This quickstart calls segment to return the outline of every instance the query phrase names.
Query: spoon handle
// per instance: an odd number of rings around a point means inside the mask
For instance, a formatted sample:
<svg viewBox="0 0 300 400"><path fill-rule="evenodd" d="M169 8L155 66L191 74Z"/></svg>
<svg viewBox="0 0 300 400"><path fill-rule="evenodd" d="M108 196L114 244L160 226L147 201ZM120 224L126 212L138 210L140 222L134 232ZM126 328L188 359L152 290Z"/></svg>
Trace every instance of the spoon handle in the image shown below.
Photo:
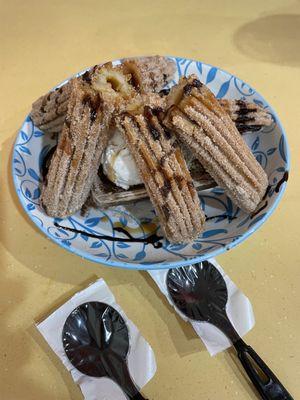
<svg viewBox="0 0 300 400"><path fill-rule="evenodd" d="M109 376L121 387L123 391L126 395L129 400L147 400L143 396L139 391L132 379L126 362L115 355L111 355L109 362L106 362L102 360L106 367L106 372L107 370Z"/></svg>
<svg viewBox="0 0 300 400"><path fill-rule="evenodd" d="M291 396L278 379L265 363L253 349L252 347L248 345L241 339L240 339L234 343L234 347L236 348L239 358L242 364L250 379L264 400L293 400L292 396Z"/></svg>
<svg viewBox="0 0 300 400"><path fill-rule="evenodd" d="M147 400L146 397L145 399L139 391L137 394L130 398L130 400Z"/></svg>

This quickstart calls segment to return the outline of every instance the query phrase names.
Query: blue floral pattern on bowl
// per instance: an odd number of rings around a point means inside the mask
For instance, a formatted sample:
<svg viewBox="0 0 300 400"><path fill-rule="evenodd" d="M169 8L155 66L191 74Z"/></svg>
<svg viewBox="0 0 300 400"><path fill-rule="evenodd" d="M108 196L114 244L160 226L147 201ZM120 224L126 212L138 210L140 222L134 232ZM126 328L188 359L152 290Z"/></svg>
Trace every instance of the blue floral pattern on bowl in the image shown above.
<svg viewBox="0 0 300 400"><path fill-rule="evenodd" d="M201 204L208 218L205 231L191 244L172 244L164 239L160 248L155 248L152 244L140 242L129 243L123 240L126 236L122 233L118 233L115 228L123 228L133 237L141 239L155 233L159 235L160 230L157 218L149 201L144 201L135 206L119 207L107 210L89 209L86 215L82 216L79 212L72 216L63 220L49 217L45 214L39 203L42 178L41 167L46 154L56 143L54 139L40 131L27 116L17 137L13 152L12 171L16 190L22 206L33 222L52 240L66 249L80 256L102 264L132 269L144 269L167 268L185 265L213 257L226 251L240 243L259 228L267 220L278 204L286 187L285 178L289 169L289 155L286 137L281 124L273 109L254 89L236 77L214 66L184 58L174 58L177 66L177 75L174 84L180 76L195 73L214 93L218 98L243 99L256 103L268 109L273 115L273 124L259 132L245 134L244 138L255 156L267 173L270 187L266 197L262 202L257 213L251 216L236 207L220 187L200 192ZM88 235L104 235L113 237L115 241L93 238ZM63 227L74 229L82 233L71 231Z"/></svg>

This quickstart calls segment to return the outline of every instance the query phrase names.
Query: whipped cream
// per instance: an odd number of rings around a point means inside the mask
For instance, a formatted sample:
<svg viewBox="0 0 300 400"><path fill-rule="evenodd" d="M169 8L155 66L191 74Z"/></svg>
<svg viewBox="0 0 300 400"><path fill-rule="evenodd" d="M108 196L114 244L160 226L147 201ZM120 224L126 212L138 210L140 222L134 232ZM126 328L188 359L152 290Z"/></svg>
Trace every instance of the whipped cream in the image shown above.
<svg viewBox="0 0 300 400"><path fill-rule="evenodd" d="M126 144L120 131L116 129L112 135L107 147L102 156L102 163L103 171L107 178L116 185L122 188L127 190L131 186L137 185L143 183L139 175L136 164L133 158L128 149Z"/></svg>

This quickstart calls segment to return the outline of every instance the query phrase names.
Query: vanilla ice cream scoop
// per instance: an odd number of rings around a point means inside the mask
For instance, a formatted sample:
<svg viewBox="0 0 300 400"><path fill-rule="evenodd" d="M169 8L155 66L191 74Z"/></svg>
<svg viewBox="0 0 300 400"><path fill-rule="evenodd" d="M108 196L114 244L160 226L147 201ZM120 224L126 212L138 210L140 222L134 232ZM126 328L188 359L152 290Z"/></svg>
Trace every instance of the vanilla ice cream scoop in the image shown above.
<svg viewBox="0 0 300 400"><path fill-rule="evenodd" d="M116 129L111 138L106 149L103 154L102 159L102 163L103 171L107 178L116 185L122 188L127 190L131 186L137 185L143 183L139 175L135 162L130 153L127 147L122 135L119 130Z"/></svg>

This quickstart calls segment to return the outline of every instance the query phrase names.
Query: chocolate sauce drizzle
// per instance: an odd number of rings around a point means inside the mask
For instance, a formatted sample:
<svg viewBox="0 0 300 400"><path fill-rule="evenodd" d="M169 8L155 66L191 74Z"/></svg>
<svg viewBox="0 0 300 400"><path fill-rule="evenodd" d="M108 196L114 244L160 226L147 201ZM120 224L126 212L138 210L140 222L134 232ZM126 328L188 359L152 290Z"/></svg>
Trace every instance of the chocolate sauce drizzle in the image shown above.
<svg viewBox="0 0 300 400"><path fill-rule="evenodd" d="M254 132L258 131L262 129L262 125L248 125L241 123L236 123L236 127L240 133L248 132L249 131Z"/></svg>
<svg viewBox="0 0 300 400"><path fill-rule="evenodd" d="M151 134L154 139L154 140L158 140L160 136L160 134L157 129L152 126L154 125L149 124L149 129Z"/></svg>
<svg viewBox="0 0 300 400"><path fill-rule="evenodd" d="M52 158L57 147L57 145L56 145L50 149L43 160L41 166L41 174L43 178L43 180L45 180L47 176L49 168L51 161Z"/></svg>
<svg viewBox="0 0 300 400"><path fill-rule="evenodd" d="M166 181L162 187L161 186L160 191L163 197L166 198L167 198L168 195L171 190L171 183L170 181Z"/></svg>
<svg viewBox="0 0 300 400"><path fill-rule="evenodd" d="M97 116L97 114L101 104L101 99L99 93L97 93L97 94L93 99L91 95L87 94L83 99L83 104L88 104L88 105L90 109L90 120L92 124L95 120Z"/></svg>
<svg viewBox="0 0 300 400"><path fill-rule="evenodd" d="M260 208L255 211L250 215L250 219L252 219L263 210L268 206L268 201L266 201Z"/></svg>
<svg viewBox="0 0 300 400"><path fill-rule="evenodd" d="M81 76L82 80L88 83L91 83L91 74L89 70L87 71Z"/></svg>
<svg viewBox="0 0 300 400"><path fill-rule="evenodd" d="M289 176L289 172L287 171L285 171L281 180L278 181L274 189L275 192L278 193L280 189L280 188L284 182L287 182ZM264 201L266 202L258 209L251 214L250 219L252 219L263 210L268 206L268 201ZM265 200L267 196L270 192L273 187L272 185L269 185L266 190L266 192L262 200Z"/></svg>
<svg viewBox="0 0 300 400"><path fill-rule="evenodd" d="M280 188L284 182L287 182L289 177L289 171L285 171L283 176L281 180L279 181L278 182L275 188L275 192L278 193L280 189Z"/></svg>
<svg viewBox="0 0 300 400"><path fill-rule="evenodd" d="M242 100L238 99L240 100L236 100L236 104L241 108L243 109L247 109L246 104L246 102Z"/></svg>
<svg viewBox="0 0 300 400"><path fill-rule="evenodd" d="M241 123L250 122L255 120L254 117L250 117L245 113L240 115L236 118L235 123Z"/></svg>
<svg viewBox="0 0 300 400"><path fill-rule="evenodd" d="M269 194L271 189L272 189L272 186L270 185L269 184L264 195L262 199L263 200L265 200L268 195Z"/></svg>
<svg viewBox="0 0 300 400"><path fill-rule="evenodd" d="M160 107L155 107L157 108L150 109L153 115L157 116L161 115L162 112L163 114L163 109Z"/></svg>
<svg viewBox="0 0 300 400"><path fill-rule="evenodd" d="M245 108L241 107L241 109L240 107L237 113L239 117L244 116L250 113L251 112L253 112L257 110L255 109L249 110L246 106Z"/></svg>
<svg viewBox="0 0 300 400"><path fill-rule="evenodd" d="M144 115L146 119L148 127L149 130L154 140L158 140L160 137L160 133L156 128L154 125L154 121L153 120L155 116L152 109L148 106L145 106L144 111Z"/></svg>
<svg viewBox="0 0 300 400"><path fill-rule="evenodd" d="M289 172L287 171L285 171L283 176L281 180L278 181L275 187L274 191L277 193L279 192L280 188L281 187L283 183L287 181L289 176ZM265 200L267 196L270 192L273 187L273 185L268 185L266 192L262 199L263 200Z"/></svg>
<svg viewBox="0 0 300 400"><path fill-rule="evenodd" d="M199 88L204 85L197 79L195 79L191 82L193 83L189 83L184 86L183 91L185 95L190 95L192 90L194 87L199 89Z"/></svg>
<svg viewBox="0 0 300 400"><path fill-rule="evenodd" d="M173 137L173 133L167 128L165 126L161 127L164 129L165 136L167 140L169 140Z"/></svg>
<svg viewBox="0 0 300 400"><path fill-rule="evenodd" d="M106 240L114 242L120 241L118 242L145 243L146 245L151 244L155 248L161 248L164 244L160 241L164 238L155 234L156 233L144 238L135 238L128 232L124 228L120 227L115 227L112 229L116 232L124 233L123 234L128 237L126 238L114 237L106 235L99 235L91 233L81 230L60 225L56 222L54 222L54 225L59 228L76 233L78 233L90 237L102 240Z"/></svg>
<svg viewBox="0 0 300 400"><path fill-rule="evenodd" d="M162 97L168 95L170 92L170 88L168 89L162 89L159 93L160 96Z"/></svg>
<svg viewBox="0 0 300 400"><path fill-rule="evenodd" d="M219 218L226 219L227 219L227 217L230 222L238 217L234 216L231 216L227 214L220 214L222 215L208 216L204 216L206 217L206 221L207 221Z"/></svg>
<svg viewBox="0 0 300 400"><path fill-rule="evenodd" d="M156 121L160 123L160 128L163 130L165 138L169 141L173 135L171 131L166 127L163 125L162 121L164 117L164 113L162 108L160 107L152 108L152 109L148 106L147 105L144 109L144 115L147 121L148 127L154 140L158 140L160 137L160 133L155 126L154 118L156 117L158 121Z"/></svg>

